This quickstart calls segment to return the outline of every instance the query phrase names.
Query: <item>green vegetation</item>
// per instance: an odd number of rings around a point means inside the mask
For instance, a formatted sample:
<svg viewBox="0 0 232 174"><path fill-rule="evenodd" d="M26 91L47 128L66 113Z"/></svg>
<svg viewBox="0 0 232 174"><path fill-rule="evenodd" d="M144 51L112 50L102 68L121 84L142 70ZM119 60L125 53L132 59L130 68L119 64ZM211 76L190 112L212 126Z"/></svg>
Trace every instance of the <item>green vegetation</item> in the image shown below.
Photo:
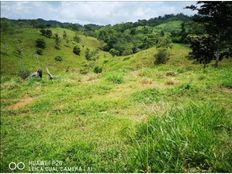
<svg viewBox="0 0 232 174"><path fill-rule="evenodd" d="M13 172L7 167L11 161L22 161L27 166L21 172L29 172L29 161L44 160L61 160L64 166L70 167L77 166L82 168L81 172L126 172L231 172L232 117L232 59L223 59L217 69L213 65L215 61L210 61L205 69L188 57L190 48L180 42L183 36L190 33L185 27L190 23L189 18L182 15L172 16L110 26L87 25L83 26L49 22L50 26L43 29L55 34L49 37L40 34L41 25L46 27L46 22L40 20L30 25L22 20L20 28L18 21L2 19L1 37L1 154L3 159L0 163L1 172ZM28 78L29 74L41 68L43 72L43 78ZM50 80L47 75L47 67L56 78ZM13 29L14 24L18 30ZM119 37L120 30L123 34ZM57 44L59 49L54 48Z"/></svg>
<svg viewBox="0 0 232 174"><path fill-rule="evenodd" d="M106 76L106 80L110 81L116 84L121 84L123 81L123 74L119 72L110 72L112 73L108 73Z"/></svg>
<svg viewBox="0 0 232 174"><path fill-rule="evenodd" d="M139 126L135 138L132 142L134 148L132 152L135 155L134 160L128 160L133 162L131 165L133 169L141 170L149 172L206 172L213 172L218 171L222 172L231 171L231 166L230 162L231 154L231 149L227 146L221 145L224 144L225 139L229 140L229 136L225 136L230 134L231 130L231 119L229 114L225 112L225 109L219 107L209 103L203 103L199 102L197 103L190 103L183 107L178 107L172 110L165 112L163 116L160 118L155 115L152 116L148 122ZM228 156L223 161L220 160L224 156ZM224 140L220 138L225 135Z"/></svg>
<svg viewBox="0 0 232 174"><path fill-rule="evenodd" d="M73 52L74 54L79 55L80 55L80 50L81 52L80 48L81 47L75 46L74 45Z"/></svg>
<svg viewBox="0 0 232 174"><path fill-rule="evenodd" d="M31 71L25 70L21 70L20 72L19 70L18 76L25 80L28 76L29 78L30 72Z"/></svg>
<svg viewBox="0 0 232 174"><path fill-rule="evenodd" d="M199 35L195 36L195 39L190 40L192 49L191 56L199 62L204 64L204 67L213 60L215 60L215 66L218 67L219 63L224 57L228 57L232 55L232 46L231 27L230 23L232 23L232 17L231 19L232 11L232 3L228 2L216 2L218 3L210 2L197 2L198 6L193 6L187 7L193 10L197 10L198 16L194 20L199 23L203 25L205 29L204 35Z"/></svg>
<svg viewBox="0 0 232 174"><path fill-rule="evenodd" d="M48 29L43 29L43 28L40 30L41 34L42 35L46 37L51 38L52 36L52 31Z"/></svg>
<svg viewBox="0 0 232 174"><path fill-rule="evenodd" d="M94 72L97 73L101 73L102 71L102 67L97 66L95 67L94 68Z"/></svg>
<svg viewBox="0 0 232 174"><path fill-rule="evenodd" d="M42 39L37 39L36 42L36 47L39 48L43 49L46 48L46 44L44 40Z"/></svg>
<svg viewBox="0 0 232 174"><path fill-rule="evenodd" d="M57 61L63 61L63 58L60 56L56 56L54 59Z"/></svg>
<svg viewBox="0 0 232 174"><path fill-rule="evenodd" d="M168 61L169 55L168 51L166 50L168 49L161 48L163 49L159 49L158 51L154 56L155 60L154 63L157 64L164 64Z"/></svg>

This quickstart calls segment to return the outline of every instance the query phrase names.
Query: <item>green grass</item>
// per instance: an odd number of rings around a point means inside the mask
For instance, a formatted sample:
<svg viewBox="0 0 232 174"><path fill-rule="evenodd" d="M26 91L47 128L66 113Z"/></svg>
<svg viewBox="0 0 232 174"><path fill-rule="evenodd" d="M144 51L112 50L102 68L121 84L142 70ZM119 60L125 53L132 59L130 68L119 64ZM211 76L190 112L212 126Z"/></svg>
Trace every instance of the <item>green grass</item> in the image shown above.
<svg viewBox="0 0 232 174"><path fill-rule="evenodd" d="M219 107L208 103L191 103L183 107L174 108L171 110L166 112L162 117L158 117L155 115L151 115L149 121L139 126L135 138L132 142L134 148L131 153L135 154L135 158L131 160L132 164L131 170L138 172L140 170L150 172L219 172L231 172L231 152L230 145L225 143L225 141L231 142L230 136L231 134L231 123L230 113L226 113L225 109Z"/></svg>
<svg viewBox="0 0 232 174"><path fill-rule="evenodd" d="M154 28L154 29L157 33L157 31L161 32L159 31L171 32L175 31L176 32L181 31L181 27L182 21L177 20L175 21L170 21L159 25Z"/></svg>
<svg viewBox="0 0 232 174"><path fill-rule="evenodd" d="M35 49L34 43L36 39L42 37L36 29L26 28L11 35L2 35L1 44L6 42L9 47L7 55L1 49L1 158L0 167L2 172L11 172L7 165L12 161L22 161L27 165L23 172L29 172L28 162L38 160L62 160L65 166L91 167L91 172L231 172L231 138L232 93L231 89L232 75L232 59L226 59L221 62L219 68L215 68L210 64L205 71L201 65L193 64L187 57L190 48L180 44L174 44L170 50L170 58L166 64L160 65L153 65L154 59L153 55L157 52L157 48L150 48L129 56L112 57L109 53L98 50L98 58L94 61L87 61L84 53L87 48L94 50L102 46L95 38L83 36L80 32L81 42L81 56L76 56L72 51L74 45L71 40L68 45L62 39L61 50L55 50L54 45L54 39L44 38L48 47L44 50L44 55L40 56L38 61L33 57ZM45 73L46 65L57 78L51 82L44 72L43 79L30 79L22 80L17 74L22 68L33 72L40 66ZM19 37L23 40L24 50L23 60L18 59L14 53L15 48L14 44ZM76 34L72 31L59 28L54 28L52 32L61 34L65 30L70 39ZM97 66L102 67L102 73L96 74L93 69ZM54 60L55 55L64 57L62 63Z"/></svg>
<svg viewBox="0 0 232 174"><path fill-rule="evenodd" d="M160 99L160 95L158 90L154 89L145 89L147 90L139 91L133 94L133 97L135 101L147 104L154 102L158 102Z"/></svg>
<svg viewBox="0 0 232 174"><path fill-rule="evenodd" d="M121 84L123 81L123 74L119 72L112 72L105 75L106 80L110 81L116 84Z"/></svg>

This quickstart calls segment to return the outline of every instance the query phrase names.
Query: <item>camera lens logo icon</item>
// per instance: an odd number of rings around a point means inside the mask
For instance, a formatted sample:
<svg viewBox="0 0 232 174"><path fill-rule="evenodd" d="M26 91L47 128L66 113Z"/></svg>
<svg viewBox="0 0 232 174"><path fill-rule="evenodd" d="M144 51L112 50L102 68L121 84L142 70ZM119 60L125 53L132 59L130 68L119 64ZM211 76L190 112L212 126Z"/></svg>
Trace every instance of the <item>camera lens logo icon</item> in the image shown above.
<svg viewBox="0 0 232 174"><path fill-rule="evenodd" d="M14 170L18 169L19 170L23 170L25 168L25 164L22 162L16 163L14 162L10 162L9 164L9 168L10 170Z"/></svg>

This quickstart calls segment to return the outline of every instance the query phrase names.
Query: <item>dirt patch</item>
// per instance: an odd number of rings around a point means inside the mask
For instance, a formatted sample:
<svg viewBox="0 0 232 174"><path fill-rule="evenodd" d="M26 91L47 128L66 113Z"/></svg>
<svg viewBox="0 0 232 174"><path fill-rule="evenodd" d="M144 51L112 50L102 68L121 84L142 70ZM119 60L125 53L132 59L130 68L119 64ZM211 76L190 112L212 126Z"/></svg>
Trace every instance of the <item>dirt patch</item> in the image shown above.
<svg viewBox="0 0 232 174"><path fill-rule="evenodd" d="M31 103L32 103L35 98L30 97L26 96L21 99L16 103L8 107L8 109L13 110L17 110L22 108Z"/></svg>
<svg viewBox="0 0 232 174"><path fill-rule="evenodd" d="M167 85L174 85L175 84L173 80L169 80L164 83Z"/></svg>
<svg viewBox="0 0 232 174"><path fill-rule="evenodd" d="M153 84L152 80L148 79L144 79L140 82L144 85L149 85Z"/></svg>
<svg viewBox="0 0 232 174"><path fill-rule="evenodd" d="M100 78L100 74L89 74L84 76L83 75L82 82L84 83L95 82Z"/></svg>

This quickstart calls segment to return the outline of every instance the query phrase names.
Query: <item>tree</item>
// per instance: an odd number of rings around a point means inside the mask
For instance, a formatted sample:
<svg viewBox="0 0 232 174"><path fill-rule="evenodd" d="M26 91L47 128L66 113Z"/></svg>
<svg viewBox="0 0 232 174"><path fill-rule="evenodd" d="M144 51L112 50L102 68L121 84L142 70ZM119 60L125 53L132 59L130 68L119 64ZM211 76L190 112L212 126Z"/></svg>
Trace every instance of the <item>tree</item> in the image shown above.
<svg viewBox="0 0 232 174"><path fill-rule="evenodd" d="M73 49L73 53L77 55L80 55L80 51L81 51L79 46L75 46Z"/></svg>
<svg viewBox="0 0 232 174"><path fill-rule="evenodd" d="M44 40L42 39L37 39L36 42L36 47L39 48L44 49L46 46L46 44Z"/></svg>
<svg viewBox="0 0 232 174"><path fill-rule="evenodd" d="M56 32L55 37L55 48L59 50L60 49L60 45L61 41L59 36Z"/></svg>
<svg viewBox="0 0 232 174"><path fill-rule="evenodd" d="M202 35L200 36L194 36L190 37L190 46L192 49L193 50L189 53L190 57L194 59L198 62L202 64L204 64L204 69L208 63L210 63L214 56L214 52L215 46L213 39L213 38L208 35Z"/></svg>
<svg viewBox="0 0 232 174"><path fill-rule="evenodd" d="M80 37L76 34L73 39L76 43L80 43Z"/></svg>
<svg viewBox="0 0 232 174"><path fill-rule="evenodd" d="M66 39L67 38L67 34L66 31L63 31L63 39Z"/></svg>
<svg viewBox="0 0 232 174"><path fill-rule="evenodd" d="M87 60L91 60L91 56L90 49L88 47L85 52L85 56Z"/></svg>
<svg viewBox="0 0 232 174"><path fill-rule="evenodd" d="M43 27L40 31L43 36L50 38L52 37L52 31L48 29L43 29Z"/></svg>
<svg viewBox="0 0 232 174"><path fill-rule="evenodd" d="M196 10L198 13L194 20L198 22L203 24L206 30L206 32L213 40L215 45L215 49L213 51L213 56L216 61L215 66L217 67L219 63L220 60L226 55L227 55L231 54L232 40L232 34L231 36L232 28L232 4L231 2L221 1L212 2L208 1L204 2L201 1L197 3L197 7L196 5L192 5L186 8L188 8L194 10Z"/></svg>
<svg viewBox="0 0 232 174"><path fill-rule="evenodd" d="M171 34L170 33L166 33L162 32L157 37L156 47L159 48L164 48L168 49L166 48L171 48L172 44Z"/></svg>
<svg viewBox="0 0 232 174"><path fill-rule="evenodd" d="M36 54L39 55L43 55L43 50L41 48L37 48L39 49L36 49Z"/></svg>

